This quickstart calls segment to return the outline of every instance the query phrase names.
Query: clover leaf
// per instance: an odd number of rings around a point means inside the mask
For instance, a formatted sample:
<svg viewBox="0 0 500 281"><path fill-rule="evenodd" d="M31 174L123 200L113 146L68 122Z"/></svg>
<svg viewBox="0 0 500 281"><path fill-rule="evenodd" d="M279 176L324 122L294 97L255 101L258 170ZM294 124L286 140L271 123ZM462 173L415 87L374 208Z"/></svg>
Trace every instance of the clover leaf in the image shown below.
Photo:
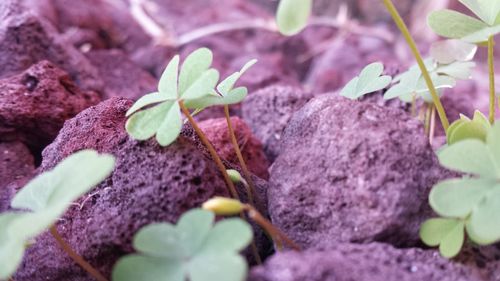
<svg viewBox="0 0 500 281"><path fill-rule="evenodd" d="M440 253L445 257L450 258L456 256L460 251L464 242L464 231L465 225L463 221L458 219L453 219L433 218L435 219L430 219L423 223L420 230L420 235L424 243L429 246L439 246Z"/></svg>
<svg viewBox="0 0 500 281"><path fill-rule="evenodd" d="M500 124L496 123L488 130L484 140L477 138L463 140L453 143L441 150L438 154L439 161L444 167L470 175L462 178L451 179L440 182L434 186L429 196L429 202L434 211L444 218L439 220L433 219L426 222L421 229L421 236L424 242L431 246L436 246L441 243L445 243L444 249L440 252L445 256L450 257L457 254L456 247L462 244L459 240L461 229L465 226L466 233L473 242L482 245L491 244L500 240L500 217L496 214L500 213ZM481 120L477 122L483 123L488 121ZM485 120L484 116L476 118Z"/></svg>
<svg viewBox="0 0 500 281"><path fill-rule="evenodd" d="M276 18L279 31L283 34L288 36L293 35L298 33L305 27L310 16L312 12L312 0L281 0L278 6Z"/></svg>
<svg viewBox="0 0 500 281"><path fill-rule="evenodd" d="M103 180L111 173L114 167L114 157L108 154L99 154L92 150L83 150L73 154L62 161L53 169L37 176L16 194L11 204L13 208L29 210L31 212L8 212L0 214L0 271L0 279L7 278L13 274L21 261L27 241L35 237L51 226L63 214L73 201L77 199Z"/></svg>
<svg viewBox="0 0 500 281"><path fill-rule="evenodd" d="M491 125L486 117L480 111L476 110L472 120L465 116L460 114L460 118L451 124L447 131L447 143L450 145L459 141L470 139L478 139L482 141L486 141L487 132L491 129Z"/></svg>
<svg viewBox="0 0 500 281"><path fill-rule="evenodd" d="M451 40L446 40L435 42L431 45L430 54L432 58L436 60L437 63L444 64L450 64L457 61L460 62L464 62L472 60L477 51L477 45L465 42L460 40L454 39L449 39Z"/></svg>
<svg viewBox="0 0 500 281"><path fill-rule="evenodd" d="M244 259L238 252L245 248L251 242L252 234L250 226L239 218L226 219L214 224L214 213L199 209L195 209L183 214L175 226L168 223L161 223L151 224L142 228L134 237L133 244L138 253L125 256L118 261L114 268L112 276L114 281L141 280L154 280L183 281L187 279L194 281L214 280L229 281L246 280L247 265Z"/></svg>
<svg viewBox="0 0 500 281"><path fill-rule="evenodd" d="M341 95L350 99L357 99L365 95L382 89L386 87L390 84L392 79L390 76L382 75L384 68L383 64L379 62L375 62L368 65L364 68L358 76L354 78L342 89L340 93Z"/></svg>
<svg viewBox="0 0 500 281"><path fill-rule="evenodd" d="M445 9L431 13L428 19L428 23L431 28L435 32L443 37L459 39L473 43L479 43L487 41L490 36L500 33L500 4L498 1L486 0L458 0L475 14L479 19L474 18L452 10Z"/></svg>
<svg viewBox="0 0 500 281"><path fill-rule="evenodd" d="M160 79L157 92L147 94L136 101L126 114L127 118L126 129L130 136L138 140L146 140L155 136L160 145L167 146L176 140L181 131L183 122L179 102L183 102L188 109L196 109L216 105L223 105L237 103L246 98L247 90L243 87L232 89L237 80L256 60L253 60L246 64L241 71L230 76L217 87L223 90L220 94L216 93L215 88L219 79L219 72L211 67L213 59L212 52L206 48L200 48L191 53L184 61L179 71L180 60L178 54L169 62Z"/></svg>

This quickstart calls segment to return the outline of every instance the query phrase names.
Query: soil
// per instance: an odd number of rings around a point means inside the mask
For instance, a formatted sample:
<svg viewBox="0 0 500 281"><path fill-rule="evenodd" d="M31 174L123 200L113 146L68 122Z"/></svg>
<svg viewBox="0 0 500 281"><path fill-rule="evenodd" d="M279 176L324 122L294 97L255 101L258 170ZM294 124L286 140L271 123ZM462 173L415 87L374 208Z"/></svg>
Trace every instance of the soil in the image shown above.
<svg viewBox="0 0 500 281"><path fill-rule="evenodd" d="M183 58L193 50L203 46L212 48L215 66L225 78L253 58L260 60L237 83L248 88L249 95L241 104L230 106L231 119L244 157L256 186L256 207L304 250L278 252L260 228L253 224L257 248L265 263L258 265L248 248L243 252L250 265L248 281L397 281L499 281L499 246L481 247L468 243L458 258L451 260L440 258L437 249L426 248L418 239L418 229L423 220L435 216L427 203L428 193L435 182L457 175L441 168L419 120L412 116L408 105L398 101L385 102L382 90L359 101L350 101L339 96L339 89L370 62L383 61L388 74L394 75L413 64L385 12L367 0L348 1L349 12L361 32L314 26L295 36L285 37L271 30L251 28L208 34L195 40L179 43L190 32L206 31L211 25L272 19L276 2L264 0L146 0L142 8L145 15L163 30L161 38L138 18L131 1L0 0L0 212L10 209L9 202L15 193L35 175L51 169L67 156L81 149L89 148L116 155L117 164L111 176L89 193L79 199L57 223L58 230L74 249L108 277L116 260L133 251L131 243L134 233L143 226L153 222L175 222L184 211L198 207L212 196L228 196L222 176L190 124L185 124L178 140L168 147L161 147L153 140L135 141L125 132L126 112L141 95L156 91L158 79L169 60L178 52ZM35 239L27 251L22 264L14 277L15 281L92 281L90 277L70 260L46 232ZM242 171L231 143L222 107L209 108L196 116L200 126L222 158L226 168ZM471 82L446 93L443 100L452 121L461 113L471 114L475 105L483 110L485 102L484 85ZM335 17L345 2L316 0L314 9L317 14ZM398 7L408 21L417 1L398 1ZM238 192L244 202L248 201L245 186L237 184ZM438 128L436 134L442 138L443 132ZM429 41L420 43L427 48Z"/></svg>

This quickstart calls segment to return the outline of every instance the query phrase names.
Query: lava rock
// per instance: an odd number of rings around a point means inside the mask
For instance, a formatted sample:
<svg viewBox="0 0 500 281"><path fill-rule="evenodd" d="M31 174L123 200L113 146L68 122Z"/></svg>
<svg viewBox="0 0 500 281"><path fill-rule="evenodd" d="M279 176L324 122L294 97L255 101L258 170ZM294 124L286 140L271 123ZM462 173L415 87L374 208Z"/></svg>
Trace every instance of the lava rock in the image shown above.
<svg viewBox="0 0 500 281"><path fill-rule="evenodd" d="M18 0L1 0L2 4L0 7L0 64L2 67L0 70L0 78L11 76L23 71L42 60L46 60L50 61L66 71L70 74L72 79L80 86L85 89L99 91L102 87L102 82L99 78L96 70L81 53L70 45L60 39L54 27L47 21L36 16L27 9L22 6Z"/></svg>
<svg viewBox="0 0 500 281"><path fill-rule="evenodd" d="M286 252L278 253L268 260L263 266L256 267L251 271L250 281L299 281L303 280L314 281L421 281L483 281L490 280L483 276L478 268L454 262L441 257L434 251L426 251L419 249L396 249L387 244L373 243L366 245L347 244L335 245L328 249L320 250L307 250L303 252Z"/></svg>
<svg viewBox="0 0 500 281"><path fill-rule="evenodd" d="M112 98L78 114L75 118L68 120L55 141L44 150L41 170L45 171L53 167L62 159L73 152L86 148L92 148L102 152L112 153L117 159L115 170L109 178L99 185L90 193L77 201L64 216L58 224L58 230L77 252L107 276L110 275L112 267L118 258L133 251L131 243L134 234L143 226L155 222L176 222L181 214L189 209L198 207L205 201L214 196L228 196L227 190L218 170L211 160L197 146L192 140L182 136L168 147L160 147L154 139L142 142L136 141L127 136L124 128L126 111L131 105L132 101L122 98ZM69 259L59 248L51 236L44 234L28 249L22 265L15 276L15 280L91 280L91 278ZM261 240L257 247L262 247L268 242ZM244 190L242 186L238 186L240 192ZM264 238L261 232L258 237Z"/></svg>
<svg viewBox="0 0 500 281"><path fill-rule="evenodd" d="M262 149L262 145L258 139L254 136L246 123L238 117L231 117L231 123L244 159L250 171L256 175L264 179L268 179L269 175L268 170L269 164ZM240 165L232 143L226 119L224 118L220 118L218 119L210 119L199 123L200 128L201 128L218 153L219 156L236 165Z"/></svg>
<svg viewBox="0 0 500 281"><path fill-rule="evenodd" d="M247 97L242 104L242 113L243 119L247 122L258 139L262 141L266 155L272 162L279 154L279 144L281 140L282 132L288 123L294 112L301 108L308 100L312 98L312 94L304 91L299 88L280 85L273 85L253 93Z"/></svg>
<svg viewBox="0 0 500 281"><path fill-rule="evenodd" d="M409 246L417 243L419 225L432 214L426 200L428 193L436 181L455 176L440 167L424 133L421 123L401 110L353 101L337 96L323 95L313 99L294 115L284 133L280 154L270 169L270 186L268 192L268 200L270 215L274 223L305 248L316 247L326 247L336 242L353 242L366 243L374 241L388 242L398 246Z"/></svg>
<svg viewBox="0 0 500 281"><path fill-rule="evenodd" d="M0 190L6 186L13 181L19 179L28 175L32 173L35 168L34 159L31 153L27 147L23 144L19 142L11 142L7 143L0 143Z"/></svg>
<svg viewBox="0 0 500 281"><path fill-rule="evenodd" d="M86 54L87 57L91 62L99 70L99 75L104 82L104 98L117 97L124 97L136 100L137 99L146 94L156 91L157 81L153 76L129 60L125 53L119 50L98 50L96 51L92 51Z"/></svg>
<svg viewBox="0 0 500 281"><path fill-rule="evenodd" d="M18 75L0 80L0 141L20 140L27 144L34 152L40 151L56 137L65 120L71 118L81 111L99 101L98 93L80 90L73 82L67 73L58 68L53 64L47 61L42 61Z"/></svg>
<svg viewBox="0 0 500 281"><path fill-rule="evenodd" d="M52 23L75 47L80 48L88 44L91 49L112 48L120 48L127 52L133 51L151 41L151 39L131 14L129 4L123 1L115 1L111 2L107 1L94 0L80 1L76 2L69 0L29 0L29 2L42 2L44 5L37 4L37 12L49 19Z"/></svg>

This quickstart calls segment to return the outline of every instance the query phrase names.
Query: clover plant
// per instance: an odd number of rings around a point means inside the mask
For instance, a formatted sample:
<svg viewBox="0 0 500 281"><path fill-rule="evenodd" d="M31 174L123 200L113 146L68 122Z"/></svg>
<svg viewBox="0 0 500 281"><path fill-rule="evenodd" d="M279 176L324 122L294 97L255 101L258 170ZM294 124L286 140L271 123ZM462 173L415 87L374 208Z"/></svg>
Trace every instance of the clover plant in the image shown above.
<svg viewBox="0 0 500 281"><path fill-rule="evenodd" d="M345 97L352 99L357 99L369 93L375 92L382 89L386 88L391 82L392 78L386 75L382 75L384 68L383 64L379 62L375 62L366 66L357 77L353 78L341 91L340 94Z"/></svg>
<svg viewBox="0 0 500 281"><path fill-rule="evenodd" d="M434 186L429 196L429 202L434 211L443 218L436 218L428 220L422 225L420 233L422 240L429 246L439 246L441 254L446 257L452 257L458 254L464 241L464 230L472 241L480 245L492 244L500 240L500 217L496 214L500 213L500 124L495 124L487 133L485 140L477 139L465 139L452 144L442 149L438 154L440 163L445 167L455 171L467 174L467 176L443 181Z"/></svg>
<svg viewBox="0 0 500 281"><path fill-rule="evenodd" d="M495 94L494 63L493 55L494 47L494 36L500 32L500 2L489 0L458 0L476 15L479 19L474 18L456 11L445 9L431 13L428 19L429 26L439 35L449 38L453 38L472 43L482 45L486 44L488 48L488 61L490 84L490 88L489 99L490 97L489 119L490 123L494 123L496 98Z"/></svg>
<svg viewBox="0 0 500 281"><path fill-rule="evenodd" d="M137 253L128 255L120 259L113 269L112 278L116 281L126 281L149 280L182 281L186 280L195 281L217 280L222 281L241 281L245 280L248 268L245 259L238 253L248 245L252 239L252 231L250 225L241 219L237 218L226 219L214 224L215 217L213 213L202 209L194 209L183 214L176 225L165 223L157 223L148 225L139 230L133 240L133 245Z"/></svg>
<svg viewBox="0 0 500 281"><path fill-rule="evenodd" d="M447 134L447 141L448 145L450 145L463 140L470 139L478 139L484 141L486 140L486 136L488 131L491 127L491 125L486 117L481 112L476 110L472 120L464 115L461 114L459 119L452 123L448 129Z"/></svg>
<svg viewBox="0 0 500 281"><path fill-rule="evenodd" d="M160 79L158 86L158 91L141 97L126 113L127 118L126 131L136 140L146 140L155 136L160 145L167 146L176 140L181 131L182 125L181 104L185 105L189 109L200 109L215 105L221 105L238 103L246 97L248 91L243 87L234 88L234 85L243 72L257 61L253 60L245 65L242 70L230 76L217 85L219 78L219 72L211 67L213 57L212 52L206 48L201 48L196 50L187 57L179 70L179 56L177 55L169 62Z"/></svg>
<svg viewBox="0 0 500 281"><path fill-rule="evenodd" d="M11 203L11 207L24 211L10 211L0 214L0 279L5 279L12 275L20 263L26 246L32 238L36 237L50 227L61 217L71 204L75 200L82 196L107 177L112 171L114 167L114 157L108 154L100 154L92 150L83 150L73 154L62 161L53 169L39 175L32 180L16 194Z"/></svg>

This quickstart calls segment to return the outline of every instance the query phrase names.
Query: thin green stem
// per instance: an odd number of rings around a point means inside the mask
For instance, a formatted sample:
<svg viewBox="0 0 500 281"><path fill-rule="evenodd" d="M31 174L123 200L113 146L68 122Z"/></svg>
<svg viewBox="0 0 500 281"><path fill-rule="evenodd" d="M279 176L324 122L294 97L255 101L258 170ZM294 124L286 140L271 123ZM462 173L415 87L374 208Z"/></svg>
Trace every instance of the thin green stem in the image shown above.
<svg viewBox="0 0 500 281"><path fill-rule="evenodd" d="M238 159L240 165L244 174L244 176L248 184L248 200L251 205L255 205L254 200L255 186L252 180L251 175L244 159L241 152L232 124L229 111L229 106L225 104L224 109L225 115L230 136L233 147Z"/></svg>
<svg viewBox="0 0 500 281"><path fill-rule="evenodd" d="M424 132L426 136L429 136L430 124L431 110L431 106L429 104L425 104L426 109L425 110L424 128Z"/></svg>
<svg viewBox="0 0 500 281"><path fill-rule="evenodd" d="M438 113L440 120L445 131L446 131L449 126L449 122L442 104L433 83L431 78L420 53L406 25L391 0L382 0L387 9L391 15L394 21L402 33L414 56L418 64L432 97L433 101Z"/></svg>
<svg viewBox="0 0 500 281"><path fill-rule="evenodd" d="M495 121L495 105L496 101L495 88L494 64L494 46L495 44L493 35L488 38L488 57L489 79L490 97L489 102L490 106L489 111L489 120L492 125Z"/></svg>
<svg viewBox="0 0 500 281"><path fill-rule="evenodd" d="M62 249L82 268L87 272L95 279L98 281L108 281L102 274L86 261L79 254L75 252L72 248L62 237L58 232L55 225L50 228L50 233L56 240Z"/></svg>
<svg viewBox="0 0 500 281"><path fill-rule="evenodd" d="M435 133L436 115L436 109L434 105L431 105L430 125L429 134L429 142L432 146L433 142Z"/></svg>
<svg viewBox="0 0 500 281"><path fill-rule="evenodd" d="M221 159L218 155L213 145L209 142L207 138L194 119L189 111L184 105L183 101L179 101L179 105L182 111L187 118L190 123L203 144L207 149L223 177L229 192L232 197L239 200L239 196L238 195L235 187L233 183L227 173L224 165Z"/></svg>

